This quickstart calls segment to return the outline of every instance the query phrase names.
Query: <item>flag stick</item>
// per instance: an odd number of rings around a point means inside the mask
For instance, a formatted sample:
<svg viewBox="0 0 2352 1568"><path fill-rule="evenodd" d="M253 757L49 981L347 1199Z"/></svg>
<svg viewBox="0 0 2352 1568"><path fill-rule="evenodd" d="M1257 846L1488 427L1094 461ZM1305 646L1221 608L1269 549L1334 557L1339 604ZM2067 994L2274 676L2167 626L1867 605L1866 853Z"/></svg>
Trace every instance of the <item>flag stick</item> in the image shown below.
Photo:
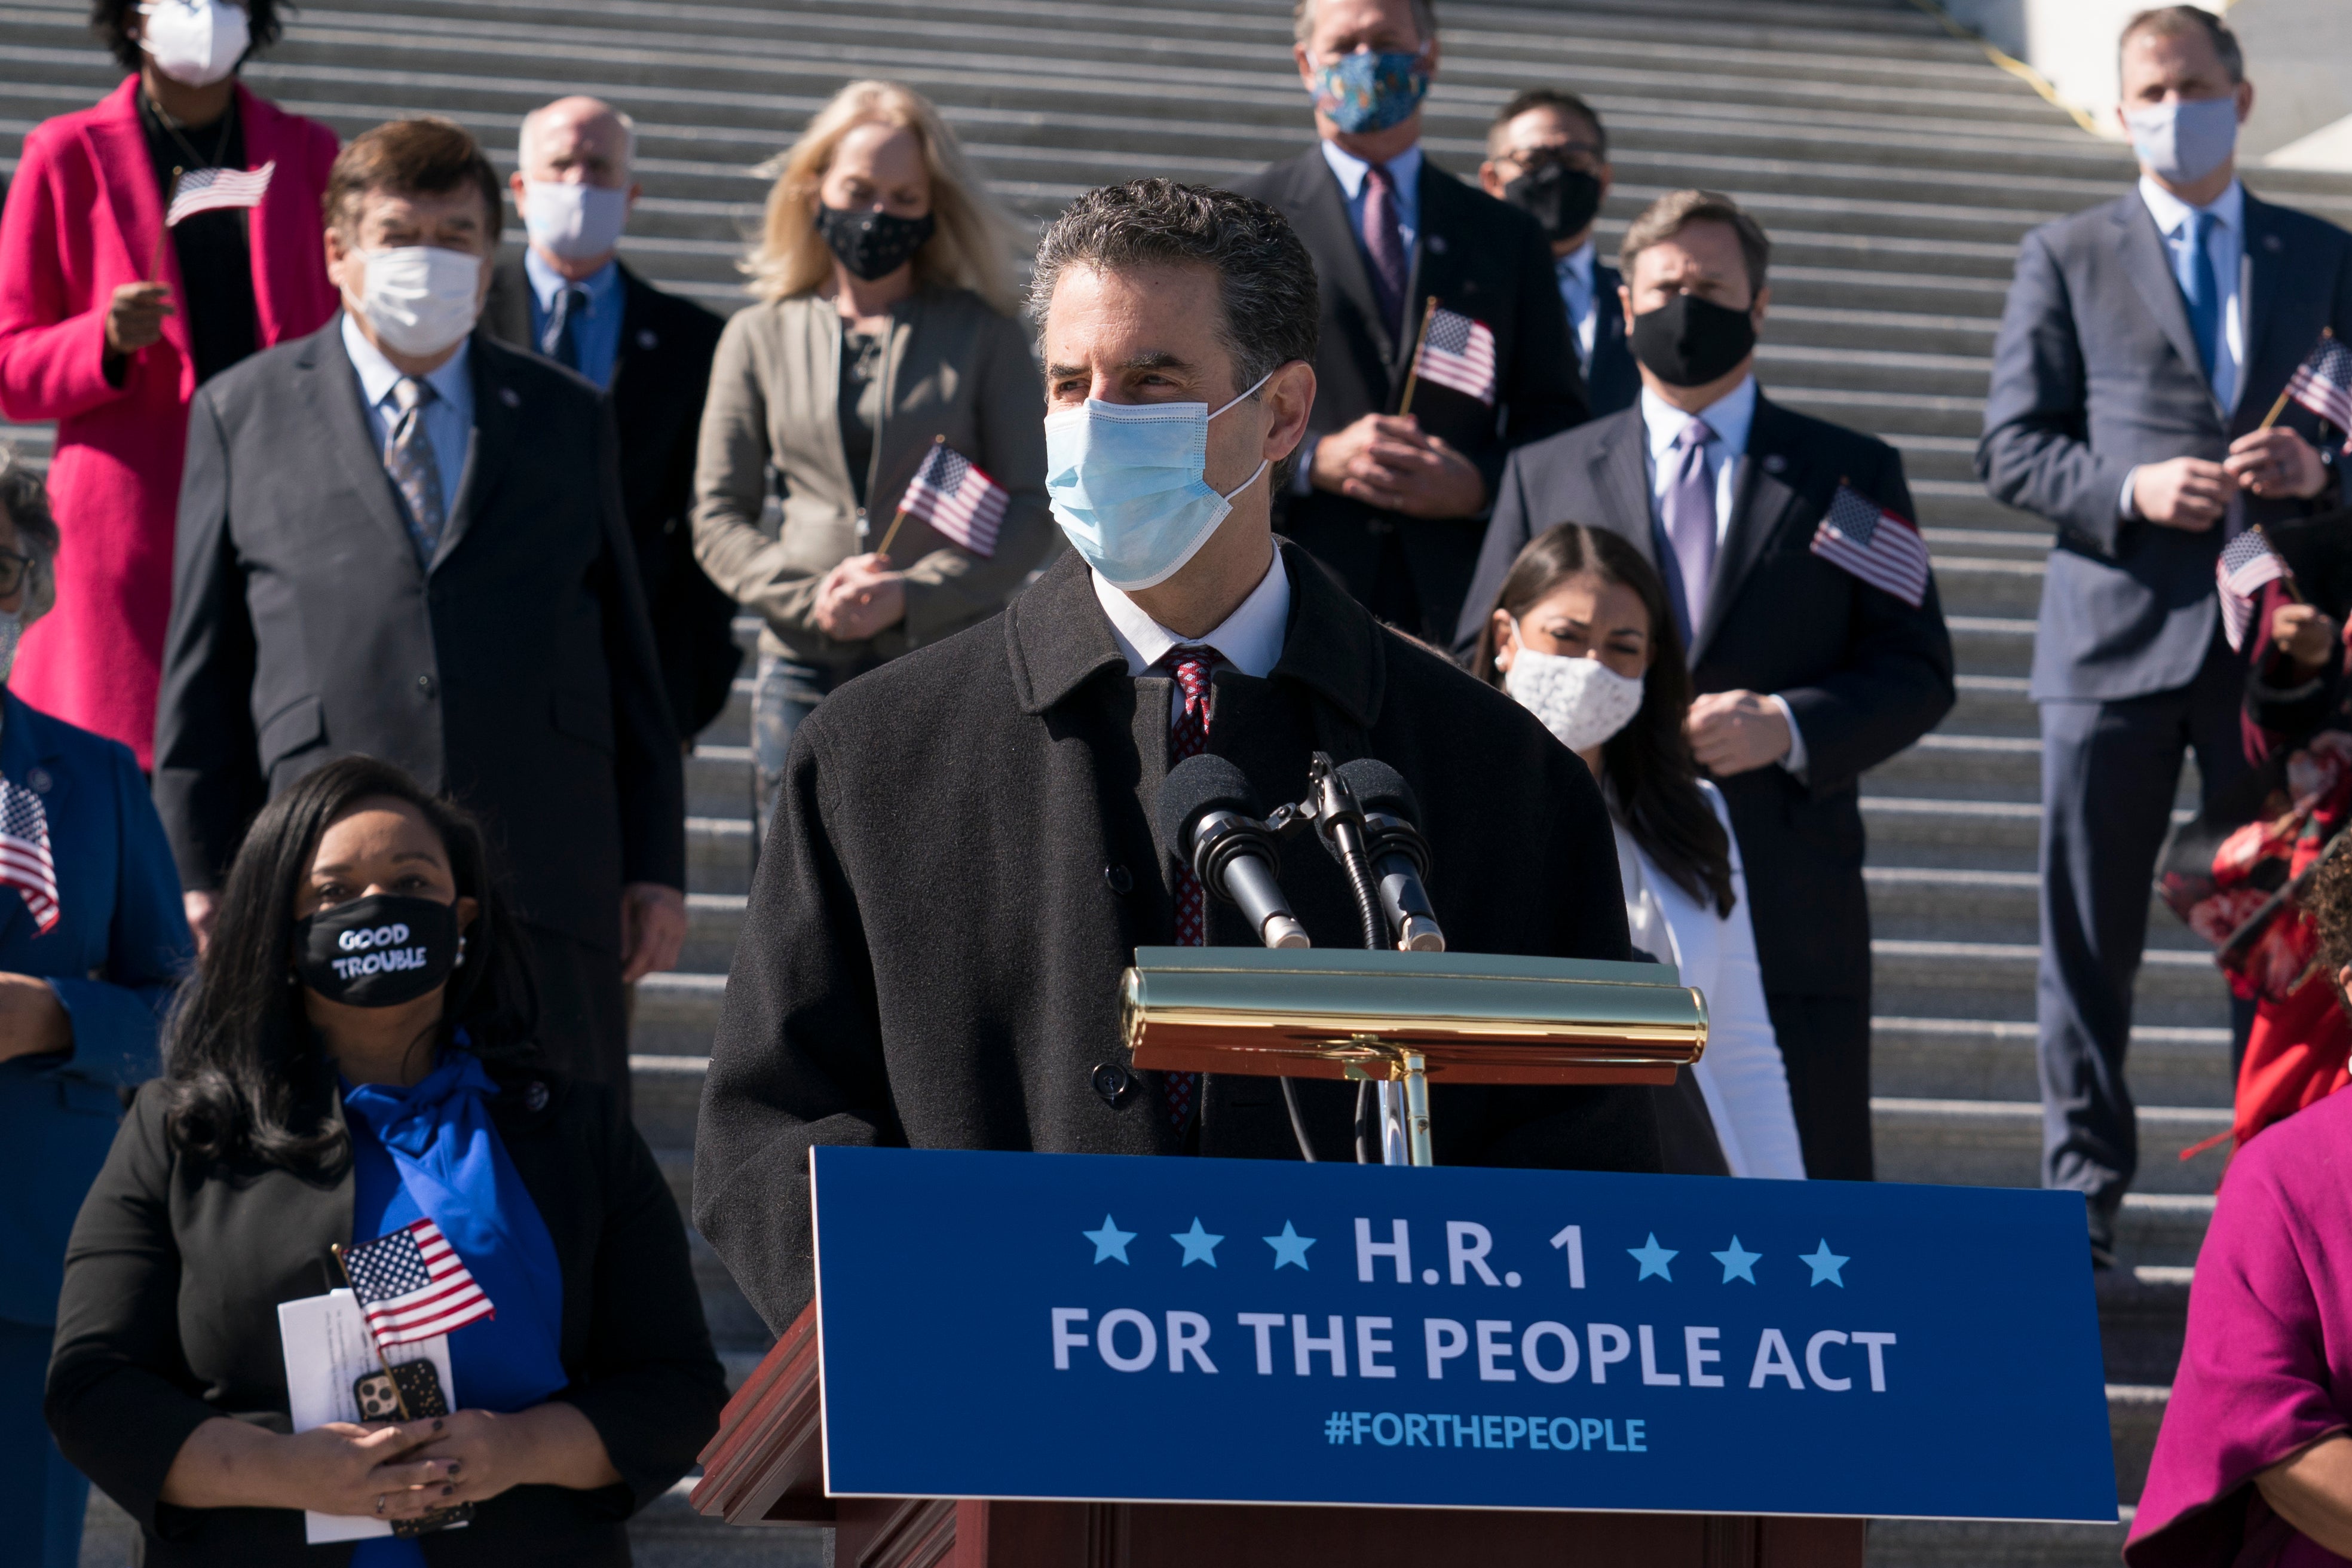
<svg viewBox="0 0 2352 1568"><path fill-rule="evenodd" d="M1414 351L1409 365L1408 375L1402 395L1398 415L1401 418L1408 414L1417 383L1418 363L1438 304L1436 297L1429 296L1426 301L1424 314L1415 341Z"/></svg>
<svg viewBox="0 0 2352 1568"><path fill-rule="evenodd" d="M164 206L166 220L160 227L150 262L148 282L160 282L160 262L163 247L170 229L168 216L170 206L176 195L177 188L184 170L175 166L165 195Z"/></svg>
<svg viewBox="0 0 2352 1568"><path fill-rule="evenodd" d="M896 512L892 522L875 552L878 556L887 557L890 546L908 514L902 506Z"/></svg>
<svg viewBox="0 0 2352 1568"><path fill-rule="evenodd" d="M2257 430L2266 430L2272 427L2281 416L2290 398L2290 390L2283 389ZM2334 334L2331 327L2323 327L2322 340L2333 339ZM2293 381L2291 377L2288 386L2292 388Z"/></svg>
<svg viewBox="0 0 2352 1568"><path fill-rule="evenodd" d="M403 1392L384 1350L372 1325L366 1324L362 1307L362 1323L372 1345L376 1351L382 1366L392 1386L396 1406L404 1422L412 1419ZM356 1298L356 1289L352 1280L343 1257L344 1249L341 1244L331 1244L331 1251L339 1270Z"/></svg>

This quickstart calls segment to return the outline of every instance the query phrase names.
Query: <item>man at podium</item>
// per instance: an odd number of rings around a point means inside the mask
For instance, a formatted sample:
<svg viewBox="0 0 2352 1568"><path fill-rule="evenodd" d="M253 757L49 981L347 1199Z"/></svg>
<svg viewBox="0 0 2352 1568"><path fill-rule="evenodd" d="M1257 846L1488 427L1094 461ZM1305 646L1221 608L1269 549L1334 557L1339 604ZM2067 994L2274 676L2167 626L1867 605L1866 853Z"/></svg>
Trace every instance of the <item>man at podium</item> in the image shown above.
<svg viewBox="0 0 2352 1568"><path fill-rule="evenodd" d="M1205 750L1240 766L1267 806L1302 795L1312 752L1383 760L1413 787L1433 857L1429 893L1454 950L1603 960L1630 957L1610 823L1591 776L1530 714L1418 643L1376 623L1310 556L1271 534L1269 500L1314 404L1318 300L1312 260L1278 211L1232 194L1151 179L1093 191L1062 215L1041 240L1031 298L1047 363L1048 491L1072 548L1001 616L844 686L796 733L730 981L700 1113L694 1217L772 1328L788 1325L814 1294L807 1151L814 1143L1297 1159L1279 1083L1262 1078L1138 1073L1125 1063L1118 981L1137 945L1254 942L1239 911L1208 900L1160 837L1156 805L1172 763ZM1439 1163L1655 1171L1657 1126L1643 1089L1447 1087L1433 1090ZM1289 841L1282 880L1317 945L1356 945L1356 909L1340 869L1308 834ZM1321 1159L1351 1159L1354 1085L1300 1080L1304 1131Z"/></svg>

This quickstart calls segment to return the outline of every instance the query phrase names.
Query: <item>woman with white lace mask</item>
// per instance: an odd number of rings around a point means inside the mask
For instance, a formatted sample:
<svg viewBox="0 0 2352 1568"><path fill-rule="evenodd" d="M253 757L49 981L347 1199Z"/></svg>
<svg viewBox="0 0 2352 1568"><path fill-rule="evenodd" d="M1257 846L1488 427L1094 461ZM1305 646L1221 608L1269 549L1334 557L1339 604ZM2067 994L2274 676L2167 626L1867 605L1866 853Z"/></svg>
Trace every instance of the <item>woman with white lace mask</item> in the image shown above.
<svg viewBox="0 0 2352 1568"><path fill-rule="evenodd" d="M1762 992L1741 862L1723 796L1699 774L1683 731L1692 686L1659 575L1627 542L1613 533L1570 523L1557 527L1528 543L1506 578L1475 657L1474 673L1507 691L1582 759L1601 784L1612 812L1633 946L1677 967L1682 982L1705 993L1710 1015L1709 1047L1694 1071L1731 1174L1801 1180L1804 1173L1782 1058Z"/></svg>

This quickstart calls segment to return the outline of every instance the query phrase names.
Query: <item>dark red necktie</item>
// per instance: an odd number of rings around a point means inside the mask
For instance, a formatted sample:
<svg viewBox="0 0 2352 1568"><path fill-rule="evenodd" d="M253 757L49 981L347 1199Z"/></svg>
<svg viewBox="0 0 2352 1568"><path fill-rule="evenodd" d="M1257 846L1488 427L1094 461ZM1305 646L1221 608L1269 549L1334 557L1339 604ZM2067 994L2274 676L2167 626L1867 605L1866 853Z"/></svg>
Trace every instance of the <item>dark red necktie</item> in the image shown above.
<svg viewBox="0 0 2352 1568"><path fill-rule="evenodd" d="M1211 648L1180 646L1162 657L1158 665L1170 670L1181 687L1183 704L1170 731L1169 766L1205 752L1209 721L1212 669L1216 655ZM1207 946L1206 890L1189 865L1180 865L1175 884L1176 942L1181 946ZM1163 1105L1172 1129L1181 1134L1189 1125L1195 1110L1200 1075L1190 1073L1162 1073Z"/></svg>
<svg viewBox="0 0 2352 1568"><path fill-rule="evenodd" d="M1384 321L1393 339L1402 335L1404 297L1408 285L1408 268L1397 211L1393 181L1386 167L1376 163L1368 167L1363 187L1362 237L1371 267L1373 281Z"/></svg>

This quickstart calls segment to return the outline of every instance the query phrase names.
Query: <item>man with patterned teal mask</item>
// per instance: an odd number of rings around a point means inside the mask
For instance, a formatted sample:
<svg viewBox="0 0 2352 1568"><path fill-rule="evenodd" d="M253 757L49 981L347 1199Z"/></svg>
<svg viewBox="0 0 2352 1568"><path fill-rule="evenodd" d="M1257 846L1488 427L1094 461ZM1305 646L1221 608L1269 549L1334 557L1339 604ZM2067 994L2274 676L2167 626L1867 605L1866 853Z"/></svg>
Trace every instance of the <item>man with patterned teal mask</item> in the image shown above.
<svg viewBox="0 0 2352 1568"><path fill-rule="evenodd" d="M1323 288L1318 399L1286 492L1277 498L1279 527L1322 560L1381 619L1442 643L1471 576L1485 512L1509 448L1578 423L1585 415L1582 384L1546 238L1534 220L1423 158L1424 98L1443 58L1434 0L1295 0L1293 60L1318 132L1316 147L1234 184L1283 212L1312 255ZM1474 321L1491 334L1494 379L1483 394L1418 378L1409 405L1403 397L1418 337L1433 299L1450 330L1466 334Z"/></svg>

